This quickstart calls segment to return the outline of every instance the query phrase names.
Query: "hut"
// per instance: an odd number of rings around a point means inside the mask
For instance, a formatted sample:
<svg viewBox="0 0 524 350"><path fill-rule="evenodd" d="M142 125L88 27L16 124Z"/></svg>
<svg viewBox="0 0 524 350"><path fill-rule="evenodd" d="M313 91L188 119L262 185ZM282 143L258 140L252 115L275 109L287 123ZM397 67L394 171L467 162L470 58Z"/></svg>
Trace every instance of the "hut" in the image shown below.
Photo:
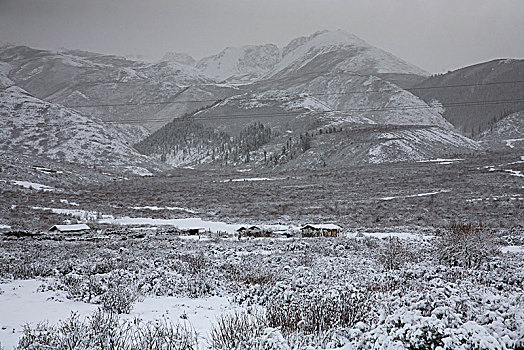
<svg viewBox="0 0 524 350"><path fill-rule="evenodd" d="M248 226L243 226L237 229L236 231L240 238L242 236L255 237L268 237L272 234L273 230L271 228L263 226L259 226L253 225L253 226L246 227Z"/></svg>
<svg viewBox="0 0 524 350"><path fill-rule="evenodd" d="M91 229L88 225L84 224L73 224L71 225L55 225L51 227L48 231L54 233L83 233L87 231L90 231Z"/></svg>
<svg viewBox="0 0 524 350"><path fill-rule="evenodd" d="M301 228L301 232L303 237L338 237L338 236L342 229L343 228L339 226L334 224L306 224Z"/></svg>

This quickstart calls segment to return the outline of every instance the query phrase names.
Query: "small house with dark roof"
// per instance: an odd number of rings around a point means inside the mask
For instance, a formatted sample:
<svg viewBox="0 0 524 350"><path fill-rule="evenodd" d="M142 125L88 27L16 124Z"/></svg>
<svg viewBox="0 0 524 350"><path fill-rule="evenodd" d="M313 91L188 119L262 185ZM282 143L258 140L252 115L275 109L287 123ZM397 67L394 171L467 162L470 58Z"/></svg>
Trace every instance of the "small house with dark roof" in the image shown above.
<svg viewBox="0 0 524 350"><path fill-rule="evenodd" d="M306 224L301 228L301 232L303 237L338 237L339 233L342 231L342 227L335 224Z"/></svg>

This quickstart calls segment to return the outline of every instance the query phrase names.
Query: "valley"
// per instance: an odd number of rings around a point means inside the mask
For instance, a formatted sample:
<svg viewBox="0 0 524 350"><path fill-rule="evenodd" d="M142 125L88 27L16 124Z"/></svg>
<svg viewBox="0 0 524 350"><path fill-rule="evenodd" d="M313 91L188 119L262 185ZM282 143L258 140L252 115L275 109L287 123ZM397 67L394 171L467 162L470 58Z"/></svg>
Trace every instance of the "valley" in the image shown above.
<svg viewBox="0 0 524 350"><path fill-rule="evenodd" d="M154 63L82 50L47 50L9 44L0 44L0 349L182 349L276 349L522 349L524 345L524 105L523 60L496 60L433 75L347 32L336 29L296 38L285 45L266 44L231 47L198 60L184 53L169 52Z"/></svg>

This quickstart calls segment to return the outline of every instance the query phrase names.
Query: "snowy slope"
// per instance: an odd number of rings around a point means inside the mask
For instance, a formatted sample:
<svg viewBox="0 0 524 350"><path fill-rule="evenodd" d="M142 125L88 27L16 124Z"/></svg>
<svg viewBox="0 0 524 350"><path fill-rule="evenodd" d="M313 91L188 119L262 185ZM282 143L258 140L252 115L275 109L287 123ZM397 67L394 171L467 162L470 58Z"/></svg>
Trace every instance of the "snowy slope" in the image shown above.
<svg viewBox="0 0 524 350"><path fill-rule="evenodd" d="M1 89L14 85L14 83L10 78L9 80L8 75L9 73L12 68L11 67L8 63L0 61L0 89Z"/></svg>
<svg viewBox="0 0 524 350"><path fill-rule="evenodd" d="M435 127L430 128L410 129L382 133L377 136L379 143L371 147L368 152L370 163L379 163L399 161L425 160L449 154L459 153L466 150L473 151L477 151L481 149L478 143L455 132Z"/></svg>
<svg viewBox="0 0 524 350"><path fill-rule="evenodd" d="M77 109L84 115L108 121L143 120L146 127L151 130L156 129L173 118L201 107L207 103L190 102L186 103L177 101L194 101L205 100L235 90L216 86L200 72L193 67L173 60L150 63L129 60L121 57L74 50L62 50L55 52L43 50L37 50L22 46L0 47L0 60L9 64L12 68L9 77L13 82L37 98ZM186 90L187 86L192 86L190 96ZM166 100L173 104L163 104Z"/></svg>
<svg viewBox="0 0 524 350"><path fill-rule="evenodd" d="M287 91L291 94L309 94L321 100L331 109L347 115L356 115L367 118L379 124L408 125L434 125L449 129L454 127L442 117L442 109L436 106L431 106L411 93L391 83L374 76L369 76L349 74L339 74L334 76L324 75L312 78L304 82L291 80L286 80Z"/></svg>
<svg viewBox="0 0 524 350"><path fill-rule="evenodd" d="M514 113L506 117L499 121L491 128L482 133L479 138L481 142L491 147L498 148L524 148L524 111L519 111L521 112Z"/></svg>
<svg viewBox="0 0 524 350"><path fill-rule="evenodd" d="M21 88L14 86L0 92L0 148L5 152L11 151L20 153L44 156L57 160L87 165L128 167L133 166L155 167L152 161L136 152L126 141L125 137L113 127L83 116L75 111L56 104L43 101L33 97Z"/></svg>
<svg viewBox="0 0 524 350"><path fill-rule="evenodd" d="M237 48L228 47L218 54L204 58L196 64L196 68L209 77L218 81L227 80L231 82L253 82L262 78L266 78L310 74L318 75L328 73L336 74L341 71L347 71L365 74L376 74L391 73L409 75L428 76L428 73L402 60L387 52L372 46L354 35L340 30L336 31L323 31L317 32L310 36L293 39L283 50L272 44L260 45L249 45Z"/></svg>
<svg viewBox="0 0 524 350"><path fill-rule="evenodd" d="M167 52L160 61L173 61L182 64L190 66L194 66L196 63L195 59L191 56L187 54L183 53L169 52Z"/></svg>
<svg viewBox="0 0 524 350"><path fill-rule="evenodd" d="M455 132L435 126L431 127L421 126L406 126L362 125L351 128L339 133L325 134L321 136L316 136L310 149L299 157L284 165L287 168L319 167L323 166L338 167L344 167L349 165L389 163L403 161L416 161L449 157L450 155L465 154L481 150L480 144Z"/></svg>
<svg viewBox="0 0 524 350"><path fill-rule="evenodd" d="M218 81L222 81L227 79L237 81L246 81L261 77L271 69L279 62L281 57L280 50L276 45L270 44L264 45L249 45L238 48L233 48L229 47L215 55L204 58L197 63L196 68L208 76Z"/></svg>
<svg viewBox="0 0 524 350"><path fill-rule="evenodd" d="M413 74L427 76L428 73L398 58L391 54L370 45L358 37L340 30L335 31L320 31L308 37L297 38L290 42L283 50L282 60L277 64L269 75L278 76L298 74L329 72L345 71L356 72L364 74L391 73Z"/></svg>

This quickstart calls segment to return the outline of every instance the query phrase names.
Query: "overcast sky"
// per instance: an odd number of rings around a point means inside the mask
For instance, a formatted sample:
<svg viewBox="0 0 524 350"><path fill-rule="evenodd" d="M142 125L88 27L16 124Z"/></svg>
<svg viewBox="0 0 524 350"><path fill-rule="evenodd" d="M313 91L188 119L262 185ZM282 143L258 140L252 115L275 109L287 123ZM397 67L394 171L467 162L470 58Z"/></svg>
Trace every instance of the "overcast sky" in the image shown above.
<svg viewBox="0 0 524 350"><path fill-rule="evenodd" d="M77 48L92 51L122 55L137 54L158 58L168 51L185 52L198 59L218 52L227 46L272 43L282 46L294 38L325 29L341 29L354 34L374 45L392 53L430 72L441 72L496 58L524 58L524 0L220 0L24 0L0 0L0 40L40 48Z"/></svg>

